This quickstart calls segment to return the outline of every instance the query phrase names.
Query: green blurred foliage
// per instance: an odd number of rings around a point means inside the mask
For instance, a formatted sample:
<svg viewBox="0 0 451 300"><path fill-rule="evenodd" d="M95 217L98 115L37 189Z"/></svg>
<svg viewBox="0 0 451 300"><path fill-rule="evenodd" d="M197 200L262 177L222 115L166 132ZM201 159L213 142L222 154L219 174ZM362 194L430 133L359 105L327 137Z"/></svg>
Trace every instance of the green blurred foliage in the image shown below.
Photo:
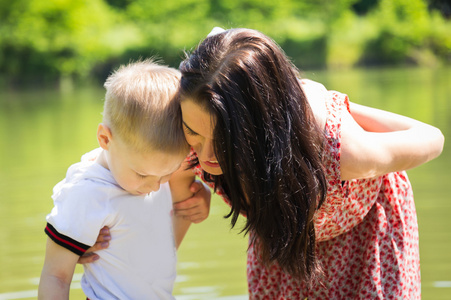
<svg viewBox="0 0 451 300"><path fill-rule="evenodd" d="M432 35L431 18L425 2L421 0L380 0L379 9L372 14L370 18L372 22L378 21L378 34L375 39L371 40L367 45L365 54L373 59L384 62L395 63L407 58L415 59L415 52L430 48L428 42L428 38Z"/></svg>
<svg viewBox="0 0 451 300"><path fill-rule="evenodd" d="M157 0L0 0L0 74L17 79L28 78L89 78L93 76L104 79L110 71L118 65L140 57L157 56L173 67L177 67L184 54L184 50L191 50L215 25L226 28L245 27L257 29L274 38L300 68L347 68L359 65L382 64L412 64L433 66L451 62L451 23L448 12L449 7L439 0L330 0Z"/></svg>
<svg viewBox="0 0 451 300"><path fill-rule="evenodd" d="M120 55L125 47L131 46L141 39L141 32L122 16L113 10L102 0L77 1L69 0L17 0L9 2L3 1L0 7L1 22L0 33L0 72L19 77L66 76L74 75L87 76L95 64L100 63L112 55Z"/></svg>

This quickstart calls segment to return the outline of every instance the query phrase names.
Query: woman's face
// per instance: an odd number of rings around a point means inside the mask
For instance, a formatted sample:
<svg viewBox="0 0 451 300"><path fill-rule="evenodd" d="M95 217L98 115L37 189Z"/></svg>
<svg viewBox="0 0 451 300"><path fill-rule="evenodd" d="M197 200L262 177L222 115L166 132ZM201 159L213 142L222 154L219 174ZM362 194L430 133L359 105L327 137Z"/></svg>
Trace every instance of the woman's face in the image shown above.
<svg viewBox="0 0 451 300"><path fill-rule="evenodd" d="M213 132L216 122L215 118L192 100L186 98L181 104L184 131L187 142L194 148L198 156L199 162L203 170L212 175L219 175L223 174L214 152L213 139Z"/></svg>

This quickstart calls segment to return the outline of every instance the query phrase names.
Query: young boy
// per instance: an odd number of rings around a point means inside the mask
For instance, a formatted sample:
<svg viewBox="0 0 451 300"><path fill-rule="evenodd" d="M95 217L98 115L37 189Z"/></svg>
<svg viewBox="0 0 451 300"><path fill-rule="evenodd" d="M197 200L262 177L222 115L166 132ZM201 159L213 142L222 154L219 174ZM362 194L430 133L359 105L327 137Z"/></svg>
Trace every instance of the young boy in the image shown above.
<svg viewBox="0 0 451 300"><path fill-rule="evenodd" d="M182 130L179 104L175 96L179 85L180 75L178 71L146 60L122 67L109 77L105 83L106 93L103 118L103 123L98 126L97 137L100 147L84 156L82 161L70 166L65 179L55 186L53 197L55 206L48 216L45 231L48 236L46 255L39 287L39 299L68 299L70 285L77 260L89 248L95 244L99 230L107 225L114 240L108 248L99 252L101 259L84 266L84 274L81 284L84 292L89 299L173 299L172 290L176 274L176 250L191 222L175 217L173 234L171 197L175 203L193 196L189 189L195 177L191 171L180 167L189 150ZM210 195L206 188L202 193L208 206Z"/></svg>

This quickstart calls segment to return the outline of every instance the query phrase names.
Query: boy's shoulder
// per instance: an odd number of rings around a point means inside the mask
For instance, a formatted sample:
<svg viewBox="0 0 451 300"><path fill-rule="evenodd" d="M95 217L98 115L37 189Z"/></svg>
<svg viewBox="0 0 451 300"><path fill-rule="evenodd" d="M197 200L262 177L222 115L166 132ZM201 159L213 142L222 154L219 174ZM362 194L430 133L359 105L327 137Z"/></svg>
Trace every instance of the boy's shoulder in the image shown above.
<svg viewBox="0 0 451 300"><path fill-rule="evenodd" d="M76 198L81 203L84 201L104 201L114 196L120 196L126 192L119 187L116 182L110 171L99 164L94 160L89 160L81 158L82 160L70 166L67 171L66 177L53 187L53 193L52 197L55 201L68 198Z"/></svg>
<svg viewBox="0 0 451 300"><path fill-rule="evenodd" d="M106 224L110 224L114 221L117 212L111 204L111 200L116 197L120 197L124 195L124 191L118 187L109 171L94 161L83 161L76 163L69 167L66 177L54 187L52 196L54 204L52 211L47 215L46 220L60 234L77 241L85 245L92 245L95 241L99 230Z"/></svg>

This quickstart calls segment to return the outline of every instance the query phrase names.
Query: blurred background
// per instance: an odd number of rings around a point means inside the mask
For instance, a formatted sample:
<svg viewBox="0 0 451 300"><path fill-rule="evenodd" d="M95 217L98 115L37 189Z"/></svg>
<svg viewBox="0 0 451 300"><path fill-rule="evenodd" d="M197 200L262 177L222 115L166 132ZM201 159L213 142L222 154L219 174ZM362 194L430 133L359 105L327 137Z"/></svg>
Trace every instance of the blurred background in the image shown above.
<svg viewBox="0 0 451 300"><path fill-rule="evenodd" d="M68 166L79 160L81 155L97 146L95 135L97 125L100 121L104 95L103 82L110 72L121 64L155 55L174 68L215 25L225 28L246 27L259 30L276 40L301 70L303 76L322 82L328 88L347 93L351 101L396 112L438 126L448 139L451 131L451 4L449 0L172 0L0 0L0 299L35 299L45 251L45 217L52 207L51 195L53 186L64 177ZM208 220L191 228L179 251L178 276L174 293L178 299L247 299L246 260L247 238L239 234L240 227L230 230L229 220L223 218L228 212L228 207L215 197ZM450 181L451 154L445 145L444 153L437 159L421 167L408 171L414 190L420 230L420 249L423 299L451 299L451 203L447 186ZM83 269L78 266L71 292L72 299L84 299L79 283Z"/></svg>

